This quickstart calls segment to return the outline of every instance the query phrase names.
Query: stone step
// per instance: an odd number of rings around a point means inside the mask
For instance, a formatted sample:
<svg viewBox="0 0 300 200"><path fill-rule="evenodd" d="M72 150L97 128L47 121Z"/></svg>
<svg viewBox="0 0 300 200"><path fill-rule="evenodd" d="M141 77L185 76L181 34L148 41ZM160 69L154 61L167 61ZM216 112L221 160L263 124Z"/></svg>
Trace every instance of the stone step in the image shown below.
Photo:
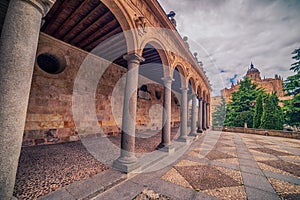
<svg viewBox="0 0 300 200"><path fill-rule="evenodd" d="M94 176L84 180L75 182L59 190L53 192L43 197L39 198L39 200L50 200L63 199L61 198L68 200L75 200L73 199L83 200L90 199L107 190L111 188L121 182L127 179L127 175L112 169L109 169Z"/></svg>

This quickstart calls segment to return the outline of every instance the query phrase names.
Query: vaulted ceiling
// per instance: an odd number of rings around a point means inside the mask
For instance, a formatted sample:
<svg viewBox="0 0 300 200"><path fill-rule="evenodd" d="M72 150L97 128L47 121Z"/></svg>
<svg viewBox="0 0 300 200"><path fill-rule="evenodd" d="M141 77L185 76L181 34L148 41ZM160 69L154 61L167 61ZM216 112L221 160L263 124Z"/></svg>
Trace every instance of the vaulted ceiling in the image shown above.
<svg viewBox="0 0 300 200"><path fill-rule="evenodd" d="M45 17L41 31L55 38L77 47L88 52L91 52L99 56L122 66L127 67L127 62L123 59L123 55L126 54L127 48L126 42L121 26L111 11L99 0L57 0L51 9ZM161 60L157 52L154 48L146 48L143 53L143 57L147 60L143 63L161 63Z"/></svg>

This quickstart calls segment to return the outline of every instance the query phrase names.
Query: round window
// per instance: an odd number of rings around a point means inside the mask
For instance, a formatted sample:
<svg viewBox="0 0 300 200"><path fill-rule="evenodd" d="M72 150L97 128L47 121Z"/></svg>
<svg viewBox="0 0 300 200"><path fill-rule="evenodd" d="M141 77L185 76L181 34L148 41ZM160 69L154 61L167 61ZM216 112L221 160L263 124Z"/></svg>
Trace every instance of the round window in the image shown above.
<svg viewBox="0 0 300 200"><path fill-rule="evenodd" d="M63 71L64 69L64 67L60 64L59 60L56 56L46 53L42 53L44 54L40 54L37 58L37 63L40 68L44 71L51 74L57 74Z"/></svg>

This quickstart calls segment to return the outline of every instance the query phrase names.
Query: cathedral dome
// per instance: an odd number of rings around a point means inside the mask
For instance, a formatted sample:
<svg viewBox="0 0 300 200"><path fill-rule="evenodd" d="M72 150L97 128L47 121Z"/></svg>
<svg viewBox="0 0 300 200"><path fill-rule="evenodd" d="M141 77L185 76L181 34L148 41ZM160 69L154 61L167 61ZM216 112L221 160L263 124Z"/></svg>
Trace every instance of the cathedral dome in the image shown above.
<svg viewBox="0 0 300 200"><path fill-rule="evenodd" d="M257 68L256 69L252 63L251 62L250 69L248 69L247 74L252 73L260 73L260 72Z"/></svg>
<svg viewBox="0 0 300 200"><path fill-rule="evenodd" d="M260 75L260 71L256 68L254 66L251 61L250 68L248 70L246 75L248 75L246 76L252 80L259 80L261 79Z"/></svg>

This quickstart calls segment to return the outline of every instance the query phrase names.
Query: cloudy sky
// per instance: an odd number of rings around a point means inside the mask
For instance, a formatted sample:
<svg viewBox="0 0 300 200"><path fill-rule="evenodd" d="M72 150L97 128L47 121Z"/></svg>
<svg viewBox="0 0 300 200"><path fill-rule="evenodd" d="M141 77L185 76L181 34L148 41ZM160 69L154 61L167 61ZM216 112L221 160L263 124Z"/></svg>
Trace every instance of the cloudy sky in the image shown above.
<svg viewBox="0 0 300 200"><path fill-rule="evenodd" d="M291 52L296 48L300 47L300 0L182 0L178 1L170 0L158 0L167 13L172 10L176 12L177 29L182 36L188 36L192 52L198 51L199 59L203 61L205 70L210 81L213 86L213 95L219 94L219 90L225 87L231 87L230 79L235 81L241 79L245 74L251 62L261 71L261 77L274 77L275 73L281 75L284 79L293 73L289 70L291 63L293 63Z"/></svg>

